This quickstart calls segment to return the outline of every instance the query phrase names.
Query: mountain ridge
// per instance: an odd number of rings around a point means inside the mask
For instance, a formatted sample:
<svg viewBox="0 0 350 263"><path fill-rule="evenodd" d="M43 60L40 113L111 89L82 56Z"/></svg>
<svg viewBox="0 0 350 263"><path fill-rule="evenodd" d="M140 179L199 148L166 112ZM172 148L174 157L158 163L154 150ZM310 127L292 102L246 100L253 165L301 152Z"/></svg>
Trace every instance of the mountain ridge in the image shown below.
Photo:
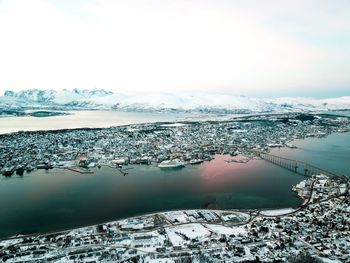
<svg viewBox="0 0 350 263"><path fill-rule="evenodd" d="M136 95L128 95L94 88L96 89L49 90L31 89L15 92L7 89L0 98L0 108L16 108L25 109L30 108L67 110L90 109L98 110L101 109L130 111L185 111L189 112L193 111L222 113L263 112L311 111L320 110L343 110L350 109L350 96L346 96L335 98L320 99L299 97L260 98L217 93L155 93Z"/></svg>

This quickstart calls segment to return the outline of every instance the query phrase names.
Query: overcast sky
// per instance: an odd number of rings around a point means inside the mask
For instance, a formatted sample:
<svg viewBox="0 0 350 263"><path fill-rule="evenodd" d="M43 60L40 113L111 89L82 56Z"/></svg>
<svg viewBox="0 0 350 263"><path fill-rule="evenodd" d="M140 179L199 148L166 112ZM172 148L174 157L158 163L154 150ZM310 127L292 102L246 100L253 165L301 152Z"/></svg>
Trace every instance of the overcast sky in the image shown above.
<svg viewBox="0 0 350 263"><path fill-rule="evenodd" d="M122 93L157 92L221 92L242 95L271 96L301 96L328 97L350 95L350 1L346 0L285 0L267 1L202 0L49 0L0 0L0 95L7 89L18 90L33 88L45 89L100 88Z"/></svg>

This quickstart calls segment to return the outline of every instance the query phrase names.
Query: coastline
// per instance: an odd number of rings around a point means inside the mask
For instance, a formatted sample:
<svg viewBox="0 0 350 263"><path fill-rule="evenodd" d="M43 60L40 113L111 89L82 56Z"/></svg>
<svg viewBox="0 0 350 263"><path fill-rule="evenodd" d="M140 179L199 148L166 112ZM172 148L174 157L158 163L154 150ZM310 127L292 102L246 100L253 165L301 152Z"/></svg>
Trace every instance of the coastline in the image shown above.
<svg viewBox="0 0 350 263"><path fill-rule="evenodd" d="M168 212L152 213L145 215L128 218L69 230L42 234L37 234L21 236L16 236L11 238L0 240L0 245L6 248L8 246L21 246L24 240L37 240L40 245L41 240L45 240L54 238L88 236L99 239L104 237L113 236L115 231L122 236L126 235L131 237L146 236L150 233L162 233L163 229L167 232L172 243L176 241L172 235L178 231L187 231L188 227L194 231L202 231L203 227L211 229L214 231L238 231L238 233L248 231L256 224L262 220L266 219L279 222L284 218L291 220L297 220L298 214L309 213L310 207L314 207L332 200L340 199L349 195L349 184L348 179L343 177L333 178L323 175L317 175L301 182L306 182L298 188L302 192L304 187L308 187L310 191L310 195L306 198L307 202L296 209L292 211L284 209L270 210L266 211L262 209L242 210L205 210L201 209L197 210L180 210ZM138 248L132 243L127 244L121 240L120 243L111 240L113 244L107 244L103 245L99 243L87 246L82 244L77 247L68 247L69 251L75 251L79 254L85 254L85 248L92 247L99 247L103 246L106 250L117 248L126 249L126 251L137 251L136 254L126 254L124 259L137 257L142 263L146 258L162 254L164 250ZM182 251L186 251L185 247L179 250L174 246L166 246L164 252L170 249L173 256L178 254ZM51 251L36 259L41 260L46 259L50 260L53 255ZM220 218L221 221L207 219L206 215L214 215ZM163 225L154 224L154 218L163 218ZM69 255L64 252L67 248L60 252L59 258L64 258ZM316 256L328 258L326 254L317 251ZM215 246L201 249L203 251L209 251L215 250ZM134 229L132 223L140 224L141 221L144 226L140 228L138 226ZM198 219L190 219L194 215L205 215ZM301 240L306 243L306 247L310 246L314 249L313 245L304 240ZM230 222L230 216L240 220ZM236 242L246 242L238 236ZM294 240L298 240L303 237L296 236ZM280 231L276 227L273 231ZM325 189L329 192L325 195ZM272 215L271 212L279 212ZM255 246L252 242L250 247ZM233 236L233 241L237 238ZM301 195L302 199L306 197ZM51 249L56 250L53 246ZM243 230L248 226L247 230ZM157 239L161 239L160 235Z"/></svg>
<svg viewBox="0 0 350 263"><path fill-rule="evenodd" d="M165 123L170 123L168 122L160 122L162 123L158 123L154 124L154 123L148 125L157 125L155 126L163 125ZM78 227L83 226L88 226L92 224L87 223L89 224L83 224ZM138 213L135 215L145 215L142 213ZM321 137L325 137L329 135L327 134L326 134ZM101 221L100 220L97 222L106 222L105 220ZM271 209L271 207L266 207L266 209ZM68 227L67 230L72 229L71 227ZM129 217L125 217L121 216L123 217L118 217L121 218L127 218ZM124 125L127 127L129 127L129 125ZM282 205L281 207L277 207L279 208L283 208ZM156 212L160 212L159 209L158 211L154 211ZM245 119L243 116L242 119ZM289 142L290 142L290 140L286 141ZM165 210L160 210L163 211L167 211ZM58 133L61 131L57 131ZM274 148L270 148L268 149L272 149ZM101 129L96 129L98 130L100 130ZM29 133L33 133L32 132L29 132ZM304 136L303 141L305 138ZM106 220L108 221L111 219ZM37 132L33 132L34 133L36 133ZM143 126L142 124L141 127ZM94 130L95 130L95 129L91 129ZM285 148L280 148L283 149ZM131 124L130 126L132 126ZM147 124L146 126L148 126ZM90 130L89 128L88 130ZM113 218L112 220L114 220ZM74 226L73 228L75 228Z"/></svg>
<svg viewBox="0 0 350 263"><path fill-rule="evenodd" d="M141 121L136 119L133 121L128 120L127 123L102 124L98 125L95 127L90 127L88 122L84 125L80 124L77 126L66 128L47 128L49 129L41 128L28 129L18 128L17 130L5 131L0 130L0 136L3 135L14 134L20 132L26 132L30 133L39 132L53 132L81 130L92 130L109 129L117 127L125 127L135 125L167 124L175 123L178 122L192 124L190 123L213 122L229 122L237 120L237 121L262 117L301 114L305 113L301 111L297 112L267 112L244 114L217 114L213 113L209 114L204 114L199 112L194 114L193 116L182 113L171 113L172 117L170 117L166 120ZM0 116L0 122L8 118L12 120L17 118L20 120L29 117L37 120L58 117L74 116L78 113L87 113L92 112L104 114L105 113L122 114L140 114L140 112L119 111L103 109L105 110L86 110L64 111L57 111L63 114L55 116L36 117L28 115L14 116ZM329 116L350 118L350 116L338 114L339 111L329 111L327 112L307 112L306 114L322 115ZM152 116L167 116L167 113L157 112L142 112L143 116L149 114ZM347 114L350 110L344 110ZM79 122L79 119L75 120ZM172 118L176 116L176 118Z"/></svg>
<svg viewBox="0 0 350 263"><path fill-rule="evenodd" d="M84 225L77 227L64 229L59 231L45 232L26 234L21 235L21 234L13 236L2 238L0 236L0 241L12 239L15 239L19 237L27 237L47 235L53 234L57 234L85 228L90 227L95 227L98 225L102 224L115 223L119 221L126 220L130 220L141 217L147 217L163 213L171 213L191 211L195 209L182 209L178 210L157 211L149 213L136 215L131 217L120 218L116 220L112 220L102 221L98 223L94 224L90 224ZM289 209L290 208L278 208L272 209L269 207L265 208L247 209L210 209L200 208L194 210L203 211L226 212L250 213L256 213L262 216L261 211L274 211L278 210ZM298 211L304 207L310 200L312 193L311 193L309 198L306 199L299 195L297 190L295 190L295 186L292 185L290 190L298 195L298 198L302 201L300 205L296 207L292 207L293 211L284 215L292 214ZM62 169L70 171L77 172L74 168L64 168L56 167L53 169ZM86 172L90 174L94 172ZM264 215L267 217L269 215Z"/></svg>

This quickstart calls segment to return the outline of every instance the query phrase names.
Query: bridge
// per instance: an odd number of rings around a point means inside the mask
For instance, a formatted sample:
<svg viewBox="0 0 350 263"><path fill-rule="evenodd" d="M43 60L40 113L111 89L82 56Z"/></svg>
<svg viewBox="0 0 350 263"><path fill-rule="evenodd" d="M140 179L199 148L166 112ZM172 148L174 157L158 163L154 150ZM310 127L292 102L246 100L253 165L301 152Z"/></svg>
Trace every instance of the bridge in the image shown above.
<svg viewBox="0 0 350 263"><path fill-rule="evenodd" d="M322 174L332 177L339 177L339 176L333 173L328 171L312 165L305 162L295 160L281 157L274 155L258 152L260 153L257 153L260 158L274 164L284 168L293 172L299 174L309 177L313 175Z"/></svg>

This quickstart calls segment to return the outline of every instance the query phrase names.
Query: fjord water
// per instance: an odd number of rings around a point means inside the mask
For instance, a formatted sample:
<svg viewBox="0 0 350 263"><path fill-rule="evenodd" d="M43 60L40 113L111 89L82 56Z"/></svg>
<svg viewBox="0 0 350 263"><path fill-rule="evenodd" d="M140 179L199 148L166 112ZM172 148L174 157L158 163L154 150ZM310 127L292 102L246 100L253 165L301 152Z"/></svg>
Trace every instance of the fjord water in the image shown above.
<svg viewBox="0 0 350 263"><path fill-rule="evenodd" d="M338 175L345 175L350 176L350 137L349 133L335 133L323 138L309 138L305 140L296 140L292 143L299 148L295 149L283 148L276 148L271 151L271 154L305 162L334 173Z"/></svg>
<svg viewBox="0 0 350 263"><path fill-rule="evenodd" d="M63 115L47 117L34 117L30 116L22 117L4 117L0 118L0 134L22 131L53 130L64 129L83 128L87 127L92 128L102 128L106 127L151 122L174 121L178 118L187 116L183 114L171 114L153 113L131 112L109 111L76 111L71 113L68 115Z"/></svg>
<svg viewBox="0 0 350 263"><path fill-rule="evenodd" d="M304 178L261 160L253 160L246 164L230 163L224 162L232 157L218 155L214 160L197 165L188 165L184 168L172 170L162 170L154 165L134 165L132 169L128 170L129 174L124 176L116 169L108 167L96 168L93 174L81 174L65 170L55 169L49 171L39 170L26 174L22 177L16 176L9 178L2 177L0 183L0 237L9 236L20 233L45 232L55 231L108 221L151 212L181 209L202 208L224 209L235 208L277 208L295 206L300 205L300 199L291 190L291 186Z"/></svg>
<svg viewBox="0 0 350 263"><path fill-rule="evenodd" d="M246 164L224 162L232 157L218 155L214 160L176 170L161 170L154 165L133 165L127 176L122 176L118 170L107 167L94 170L95 174L81 174L65 170L55 169L48 171L38 170L20 177L14 174L11 178L0 176L0 238L8 237L20 233L38 233L51 232L109 221L152 212L182 209L203 208L224 209L235 208L239 209L254 208L277 208L297 206L302 202L290 188L294 185L305 178L261 160L253 160ZM350 133L336 133L321 139L317 138L310 138L293 142L299 149L273 149L272 154L307 162L314 165L338 174L345 174L350 175Z"/></svg>
<svg viewBox="0 0 350 263"><path fill-rule="evenodd" d="M67 115L62 115L46 117L35 117L31 116L21 117L0 117L0 134L22 131L54 130L64 129L85 128L101 128L133 124L160 122L171 122L179 120L187 120L220 119L221 117L225 118L242 116L248 114L204 114L174 113L148 112L134 112L112 111L74 111Z"/></svg>
<svg viewBox="0 0 350 263"><path fill-rule="evenodd" d="M295 140L293 143L298 149L280 148L276 148L271 151L271 154L296 160L303 161L318 167L340 175L350 176L350 133L334 133L324 138L309 138L305 140ZM326 112L327 114L331 114L350 117L350 111L338 111L334 112Z"/></svg>

